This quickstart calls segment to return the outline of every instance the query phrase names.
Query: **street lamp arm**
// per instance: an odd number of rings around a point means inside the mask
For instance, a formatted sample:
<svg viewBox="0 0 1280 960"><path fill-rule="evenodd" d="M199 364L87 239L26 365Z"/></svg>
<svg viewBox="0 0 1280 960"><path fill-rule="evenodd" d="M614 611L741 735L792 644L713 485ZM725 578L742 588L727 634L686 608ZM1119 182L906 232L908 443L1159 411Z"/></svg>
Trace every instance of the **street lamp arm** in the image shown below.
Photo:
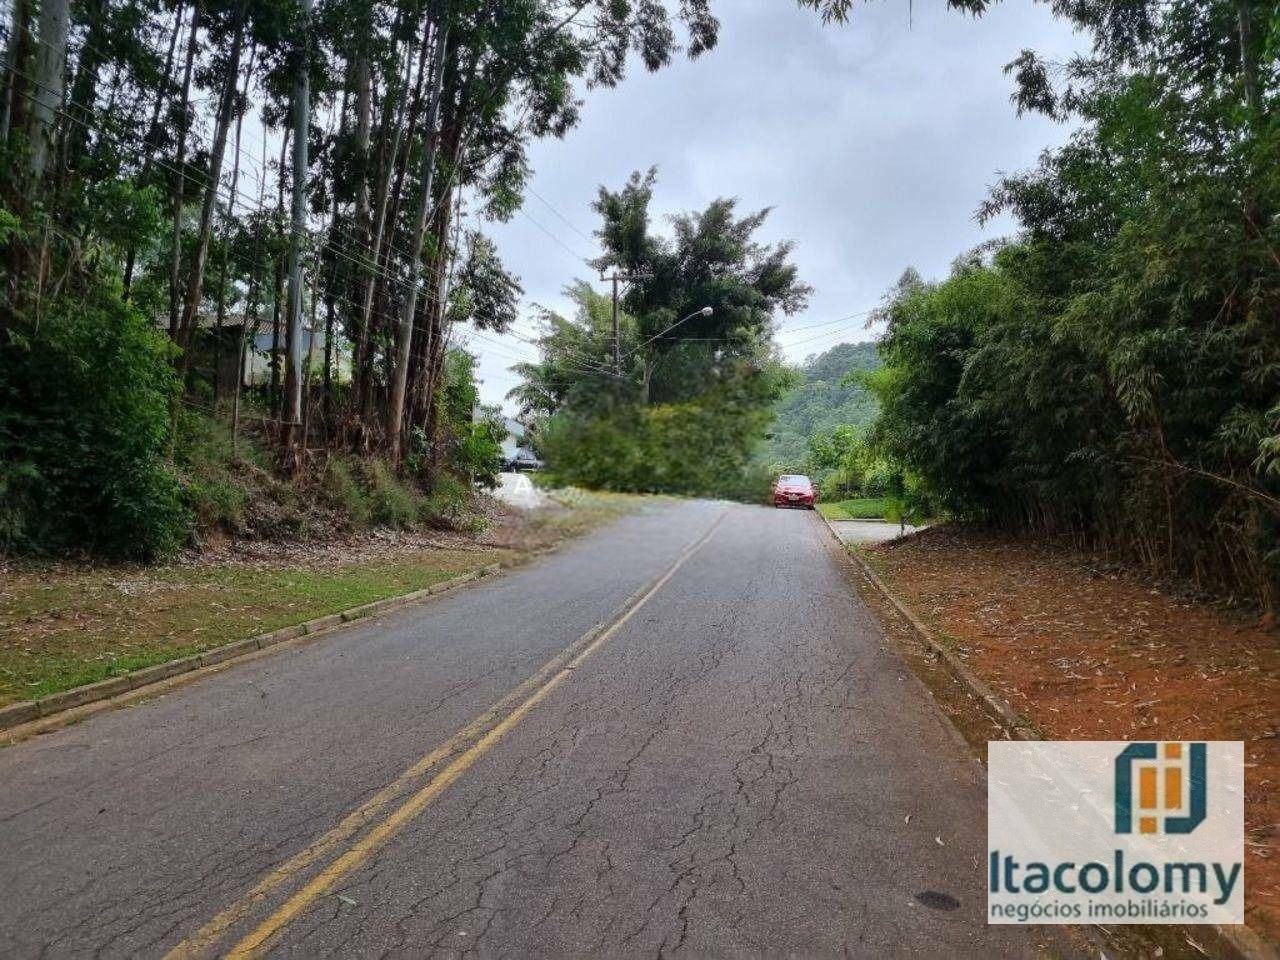
<svg viewBox="0 0 1280 960"><path fill-rule="evenodd" d="M698 310L679 320L665 328L658 333L644 341L636 347L628 350L624 356L632 354L660 338L672 330L691 319L695 317L708 317L714 314L713 308L709 306L704 306Z"/></svg>

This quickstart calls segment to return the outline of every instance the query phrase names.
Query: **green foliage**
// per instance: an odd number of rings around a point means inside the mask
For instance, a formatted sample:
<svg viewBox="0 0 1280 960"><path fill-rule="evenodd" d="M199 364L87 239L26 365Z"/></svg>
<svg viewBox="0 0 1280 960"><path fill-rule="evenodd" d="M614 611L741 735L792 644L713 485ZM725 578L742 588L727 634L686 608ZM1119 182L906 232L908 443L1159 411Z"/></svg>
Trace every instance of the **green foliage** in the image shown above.
<svg viewBox="0 0 1280 960"><path fill-rule="evenodd" d="M350 457L334 457L329 461L322 481L325 497L335 510L340 521L352 530L375 526L408 529L424 524L436 526L475 529L473 499L469 485L446 472L438 475L430 492L425 494L414 482L396 476L382 460Z"/></svg>
<svg viewBox="0 0 1280 960"><path fill-rule="evenodd" d="M775 405L777 415L770 442L756 458L767 465L769 474L799 472L811 476L825 500L841 500L862 495L876 498L884 493L889 465L866 442L867 427L876 414L877 402L867 385L867 378L882 366L875 343L840 344L809 360L799 372L800 382Z"/></svg>
<svg viewBox="0 0 1280 960"><path fill-rule="evenodd" d="M507 428L499 408L479 406L475 377L476 357L465 350L454 348L445 353L443 383L437 399L440 411L438 444L445 452L446 466L454 473L490 489L496 487L502 454L501 444L507 435ZM429 447L424 432L416 429L412 435L407 465L408 471L433 487L436 481L429 468Z"/></svg>
<svg viewBox="0 0 1280 960"><path fill-rule="evenodd" d="M1094 52L1057 71L1027 51L1008 67L1018 82L1017 106L1083 121L1067 146L1045 155L1037 169L999 182L982 214L1012 211L1026 228L1015 244L962 256L949 279L928 285L909 275L892 295L881 349L887 368L869 379L882 407L872 441L901 471L903 503L921 495L949 513L1018 527L1065 533L1146 566L1155 574L1185 576L1204 586L1274 607L1280 576L1280 479L1275 469L1280 419L1280 170L1273 161L1280 147L1280 89L1273 4L1251 1L1112 4L1092 1L1060 5L1060 12L1093 34Z"/></svg>
<svg viewBox="0 0 1280 960"><path fill-rule="evenodd" d="M468 236L467 256L460 266L459 273L448 308L450 322L455 323L471 322L478 329L505 330L514 324L517 318L520 297L523 291L517 279L507 272L501 261L496 245L480 233L473 231Z"/></svg>
<svg viewBox="0 0 1280 960"><path fill-rule="evenodd" d="M830 502L822 501L816 507L826 518L836 520L869 519L887 518L888 505L884 498L859 498Z"/></svg>
<svg viewBox="0 0 1280 960"><path fill-rule="evenodd" d="M856 374L878 370L881 361L874 343L840 344L807 360L800 370L801 382L778 402L771 438L762 455L769 462L800 467L808 451L811 437L830 436L840 427L866 427L876 414L876 401Z"/></svg>
<svg viewBox="0 0 1280 960"><path fill-rule="evenodd" d="M410 529L424 519L424 497L413 484L396 476L383 460L375 458L335 457L328 464L323 481L323 487L330 502L337 508L339 517L348 528L387 527L398 529Z"/></svg>
<svg viewBox="0 0 1280 960"><path fill-rule="evenodd" d="M178 414L174 456L175 464L182 487L182 499L193 515L196 527L202 529L220 528L231 533L243 533L248 527L247 509L251 498L250 490L234 467L230 430L226 425L197 411L185 409Z"/></svg>
<svg viewBox="0 0 1280 960"><path fill-rule="evenodd" d="M541 448L555 474L565 482L582 487L630 492L694 494L761 501L769 491L770 476L764 466L751 464L751 454L771 415L767 406L741 400L719 391L685 403L642 406L623 404L586 411L564 410L552 417L540 438Z"/></svg>
<svg viewBox="0 0 1280 960"><path fill-rule="evenodd" d="M776 400L795 382L796 374L781 363L772 340L773 314L801 309L809 295L789 261L790 245L764 246L753 240L768 211L736 217L734 201L716 200L703 211L674 218L673 239L650 235L648 210L656 178L652 171L636 175L617 193L602 188L596 208L605 220L600 232L607 251L598 266L621 266L638 274L619 315L619 366L614 373L612 302L581 283L566 291L578 306L572 320L544 312L540 362L516 366L525 381L512 392L528 422L538 425L533 439L557 476L570 484L613 490L700 494L758 500L768 494L768 469L751 459L764 438Z"/></svg>
<svg viewBox="0 0 1280 960"><path fill-rule="evenodd" d="M382 459L370 459L363 462L364 474L363 478L368 498L368 518L373 525L403 529L412 528L420 517L422 502L419 494L399 479Z"/></svg>
<svg viewBox="0 0 1280 960"><path fill-rule="evenodd" d="M360 528L369 524L372 516L372 505L361 476L360 464L349 457L334 457L327 463L322 483L325 495L351 527Z"/></svg>
<svg viewBox="0 0 1280 960"><path fill-rule="evenodd" d="M420 508L420 519L434 526L464 529L475 534L482 533L487 523L483 516L475 513L471 491L467 484L450 474L441 474L436 480L431 491Z"/></svg>
<svg viewBox="0 0 1280 960"><path fill-rule="evenodd" d="M515 321L521 290L486 237L458 229L464 213L502 220L516 213L531 172L526 147L538 137L562 136L580 120L579 86L620 84L632 59L655 71L682 50L693 58L715 46L718 27L707 0L560 3L322 3L309 15L295 2L165 4L149 0L13 6L0 160L0 350L5 351L0 386L0 544L23 549L77 548L144 557L171 551L194 525L238 532L300 533L319 512L306 502L313 450L345 440L362 452L383 443L400 464L400 423L417 431L410 482L394 479L381 466L341 467L324 479L357 522L407 524L443 470L492 485L502 432L491 413L473 423L473 373L450 356L444 378L436 375L452 323L503 331ZM339 363L307 386L310 401L323 381L323 403L309 403L304 430L278 431L288 447L266 467L234 461L222 427L175 412L181 403L227 407L201 340L210 317L255 329L296 324L298 309L325 322ZM306 117L291 101L303 67L309 72L310 107L334 123L310 122L311 159L305 172L255 154ZM385 390L387 379L404 384L393 322L409 279L429 288L418 303L409 393ZM271 420L299 419L278 383L308 379L273 347ZM183 350L178 385L154 326L164 327ZM289 184L306 186L310 210L284 215ZM43 19L64 21L67 29L50 31Z"/></svg>
<svg viewBox="0 0 1280 960"><path fill-rule="evenodd" d="M75 298L61 298L42 304L40 322L21 322L9 330L11 341L0 353L0 481L6 492L2 534L4 548L36 551L79 549L130 559L149 559L173 553L185 540L190 522L178 481L166 458L177 385L169 365L168 343L140 314L104 290L91 290Z"/></svg>

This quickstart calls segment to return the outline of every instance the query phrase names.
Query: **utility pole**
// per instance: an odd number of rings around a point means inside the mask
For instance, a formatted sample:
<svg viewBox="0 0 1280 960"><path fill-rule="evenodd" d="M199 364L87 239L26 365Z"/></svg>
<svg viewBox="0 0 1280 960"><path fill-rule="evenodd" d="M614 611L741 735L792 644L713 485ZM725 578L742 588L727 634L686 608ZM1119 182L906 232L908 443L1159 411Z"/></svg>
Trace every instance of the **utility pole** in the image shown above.
<svg viewBox="0 0 1280 960"><path fill-rule="evenodd" d="M601 276L602 280L612 280L612 322L614 369L615 375L621 376L620 316L619 311L619 283L633 281L646 278L647 274L640 271L626 273L615 270L611 276Z"/></svg>
<svg viewBox="0 0 1280 960"><path fill-rule="evenodd" d="M287 304L287 358L285 384L285 400L282 429L282 451L285 464L291 468L297 464L296 443L305 443L306 438L296 436L301 425L303 375L302 324L302 245L306 222L306 202L308 173L309 85L309 63L312 0L301 0L303 34L301 39L293 91L293 119L294 123L292 221Z"/></svg>
<svg viewBox="0 0 1280 960"><path fill-rule="evenodd" d="M619 303L619 276L616 271L612 278L612 321L614 368L615 375L620 375L621 371Z"/></svg>

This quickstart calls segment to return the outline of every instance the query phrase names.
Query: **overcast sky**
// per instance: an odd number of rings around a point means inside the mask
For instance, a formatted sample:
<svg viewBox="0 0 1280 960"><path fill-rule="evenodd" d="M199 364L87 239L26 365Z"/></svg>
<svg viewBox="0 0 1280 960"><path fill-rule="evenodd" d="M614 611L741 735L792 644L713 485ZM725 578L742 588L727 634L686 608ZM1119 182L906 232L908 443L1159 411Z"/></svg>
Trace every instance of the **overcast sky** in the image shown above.
<svg viewBox="0 0 1280 960"><path fill-rule="evenodd" d="M1069 131L1040 117L1017 117L1008 99L1013 85L1001 68L1027 46L1060 61L1086 42L1031 0L1006 0L979 21L944 9L941 0L916 0L910 22L907 0L875 0L856 9L850 24L823 26L819 17L787 0L722 0L714 7L721 20L720 43L710 54L649 74L633 63L631 75L616 89L584 91L583 122L563 139L538 142L530 149L535 175L523 211L507 224L487 224L507 265L521 278L526 298L518 330L533 334L532 303L569 310L561 290L574 278L598 280L580 258L598 256L591 203L600 184L619 187L633 170L658 166L654 225L668 232L667 214L702 208L717 196L738 197L741 211L774 208L760 236L767 241L793 239L801 277L815 289L807 311L784 320L779 339L788 358L797 362L838 343L873 338L860 319L788 333L873 308L907 265L930 277L943 276L956 255L984 240L1012 233L1011 220L978 226L973 215L998 173L1031 167L1042 149L1062 143ZM481 400L498 404L517 379L506 369L518 359L533 359L535 349L514 336L463 337L480 356Z"/></svg>

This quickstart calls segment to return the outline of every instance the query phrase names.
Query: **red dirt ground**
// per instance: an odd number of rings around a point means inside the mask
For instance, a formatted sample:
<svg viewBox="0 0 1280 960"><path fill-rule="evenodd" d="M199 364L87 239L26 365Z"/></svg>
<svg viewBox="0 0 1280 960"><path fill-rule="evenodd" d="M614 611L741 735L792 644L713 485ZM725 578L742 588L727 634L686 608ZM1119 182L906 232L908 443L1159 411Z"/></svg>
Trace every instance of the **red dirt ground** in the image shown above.
<svg viewBox="0 0 1280 960"><path fill-rule="evenodd" d="M1246 754L1246 920L1254 930L1280 937L1280 859L1277 855L1280 818L1280 636L1204 604L1169 595L1134 576L1095 568L1085 556L1047 544L946 525L866 550L866 555L900 596L955 646L971 667L1051 739L1243 740Z"/></svg>

